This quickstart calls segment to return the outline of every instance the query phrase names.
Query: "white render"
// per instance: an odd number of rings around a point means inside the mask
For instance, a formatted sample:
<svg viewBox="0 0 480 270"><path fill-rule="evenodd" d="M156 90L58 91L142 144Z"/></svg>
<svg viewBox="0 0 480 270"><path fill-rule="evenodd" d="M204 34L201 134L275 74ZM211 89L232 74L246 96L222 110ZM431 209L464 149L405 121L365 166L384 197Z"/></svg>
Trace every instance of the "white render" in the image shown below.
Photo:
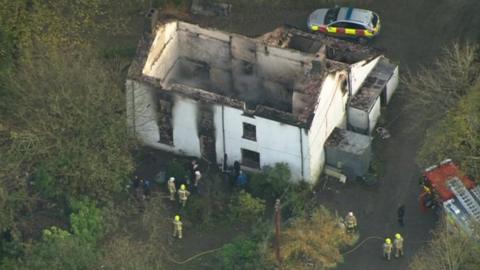
<svg viewBox="0 0 480 270"><path fill-rule="evenodd" d="M379 56L368 61L364 60L325 73L316 90L315 105L312 109L312 117L307 124L299 124L278 119L272 116L265 117L247 112L248 102L236 99L233 103L204 101L193 93L207 95L209 89L202 87L206 81L218 88L225 89L232 86L245 92L259 90L259 95L277 93L284 100L290 90L286 85L291 85L311 70L313 61L319 61L317 56L292 49L280 48L262 44L256 40L233 34L216 31L181 22L172 22L158 28L141 71L142 79L129 77L126 83L128 125L138 139L147 146L187 156L202 157L202 143L200 137L200 111L206 108L213 114L214 143L216 162L222 165L225 153L228 165L233 165L234 161L242 159L241 149L258 152L260 159L260 167L282 162L289 164L293 181L303 180L314 184L323 170L325 161L324 144L334 128L347 128L347 113L353 109L348 104L350 97L357 93L365 79L378 62ZM163 92L171 97L171 122L173 144L160 143L159 107L157 92ZM365 125L373 128L380 113L380 97L374 107L365 117L358 117L362 112L348 117L348 121L366 121ZM285 113L290 115L301 112L307 95L295 92L291 96L292 112ZM197 74L196 68L202 68L201 63L208 64L208 76L180 78L182 70L193 66L192 74ZM256 140L243 138L243 123L254 125L256 129ZM398 83L398 79L390 84L387 93L388 101ZM242 74L246 63L252 66L254 76L249 73ZM181 91L175 88L182 78L188 84ZM220 94L215 93L211 99L219 98ZM342 67L342 63L331 62ZM395 73L398 78L398 68Z"/></svg>
<svg viewBox="0 0 480 270"><path fill-rule="evenodd" d="M391 79L390 80L387 84L386 89L386 103L387 105L390 101L393 94L397 88L399 81L399 73L398 66L396 67Z"/></svg>

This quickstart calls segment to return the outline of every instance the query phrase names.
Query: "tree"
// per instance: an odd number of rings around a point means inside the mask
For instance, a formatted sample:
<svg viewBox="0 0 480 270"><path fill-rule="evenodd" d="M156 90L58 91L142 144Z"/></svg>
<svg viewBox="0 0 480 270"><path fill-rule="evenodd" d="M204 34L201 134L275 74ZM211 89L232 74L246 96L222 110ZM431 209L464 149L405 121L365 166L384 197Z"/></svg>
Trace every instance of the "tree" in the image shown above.
<svg viewBox="0 0 480 270"><path fill-rule="evenodd" d="M112 193L121 189L133 167L133 163L130 152L131 141L128 135L125 121L124 98L121 85L115 74L111 74L102 62L96 59L94 54L87 52L77 53L45 48L43 55L39 55L34 61L20 65L17 72L9 76L7 85L12 97L6 105L6 113L1 120L9 127L7 137L3 137L0 145L3 155L0 165L0 172L11 179L28 171L34 176L29 179L34 187L46 197L89 195L94 197L107 199ZM52 191L45 195L46 190Z"/></svg>
<svg viewBox="0 0 480 270"><path fill-rule="evenodd" d="M479 269L480 265L480 259L477 257L480 250L480 244L473 238L454 228L448 228L452 224L446 225L448 221L442 220L441 224L434 233L433 240L422 250L416 255L411 263L409 268L413 270L428 270L433 269L456 270L470 270Z"/></svg>
<svg viewBox="0 0 480 270"><path fill-rule="evenodd" d="M335 268L337 264L343 260L340 249L353 244L357 239L357 237L346 234L345 230L339 227L336 219L325 207L321 207L313 211L311 216L296 218L281 234L281 255L283 259L282 268L287 270L318 269L330 269ZM273 250L270 255L270 260L273 261L275 257Z"/></svg>
<svg viewBox="0 0 480 270"><path fill-rule="evenodd" d="M439 122L428 130L423 144L418 152L417 161L423 168L439 162L447 158L453 159L468 174L472 176L476 179L480 179L480 116L480 83L475 86L469 88L472 90L467 90L468 94L459 101L457 105L452 107L444 119Z"/></svg>
<svg viewBox="0 0 480 270"><path fill-rule="evenodd" d="M446 114L471 88L479 80L480 70L480 63L478 62L479 52L479 47L469 43L462 45L456 43L451 46L444 49L443 53L438 59L428 66L421 66L417 71L407 71L402 80L404 90L403 94L409 100L405 108L416 121L420 125L433 122L443 118Z"/></svg>
<svg viewBox="0 0 480 270"><path fill-rule="evenodd" d="M94 246L81 240L68 232L53 226L52 228L44 230L42 239L26 250L26 255L21 263L11 266L12 269L19 270L35 269L42 270L86 270L93 269L96 264L98 256Z"/></svg>

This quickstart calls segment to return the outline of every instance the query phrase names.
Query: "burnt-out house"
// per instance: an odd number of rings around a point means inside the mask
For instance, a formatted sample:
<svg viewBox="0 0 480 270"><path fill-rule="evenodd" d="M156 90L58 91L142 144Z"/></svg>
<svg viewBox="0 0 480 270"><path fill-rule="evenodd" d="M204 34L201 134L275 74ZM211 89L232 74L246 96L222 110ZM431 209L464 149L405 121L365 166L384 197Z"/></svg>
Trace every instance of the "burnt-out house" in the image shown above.
<svg viewBox="0 0 480 270"><path fill-rule="evenodd" d="M128 123L134 135L146 145L182 155L201 157L218 164L226 163L231 166L237 159L244 168L256 169L279 162L286 162L291 169L293 179L314 182L322 171L325 161L324 143L335 128L351 129L368 135L378 119L377 106L387 104L398 82L398 68L378 52L358 45L332 38L313 35L288 27L281 27L256 39L201 27L180 21L168 21L157 26L153 33L144 37L138 46L137 55L130 68L126 86ZM389 76L383 76L384 81L375 81L378 91L364 91L367 81L371 81L371 74L380 64L388 66ZM362 107L356 111L350 108L357 95L365 96L371 92L371 98L362 100ZM370 82L368 89L373 87Z"/></svg>

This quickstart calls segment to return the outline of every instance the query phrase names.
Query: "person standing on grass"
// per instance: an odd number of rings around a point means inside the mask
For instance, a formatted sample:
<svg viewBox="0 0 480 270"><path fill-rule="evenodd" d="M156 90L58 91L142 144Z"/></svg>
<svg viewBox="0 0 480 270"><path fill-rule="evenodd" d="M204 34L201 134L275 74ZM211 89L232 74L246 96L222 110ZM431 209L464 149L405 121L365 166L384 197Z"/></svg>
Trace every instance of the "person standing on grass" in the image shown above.
<svg viewBox="0 0 480 270"><path fill-rule="evenodd" d="M194 185L196 188L198 185L199 181L202 177L202 175L199 170L197 170L193 173L195 174Z"/></svg>
<svg viewBox="0 0 480 270"><path fill-rule="evenodd" d="M170 200L173 201L175 200L176 188L175 183L175 179L174 177L170 177L169 181L168 182L168 188L170 195Z"/></svg>
<svg viewBox="0 0 480 270"><path fill-rule="evenodd" d="M151 186L151 184L149 180L145 180L143 181L143 185L144 199L145 199L150 196Z"/></svg>
<svg viewBox="0 0 480 270"><path fill-rule="evenodd" d="M347 233L353 233L356 231L357 227L357 220L353 213L354 212L349 212L345 218L345 222L347 231Z"/></svg>
<svg viewBox="0 0 480 270"><path fill-rule="evenodd" d="M185 207L189 196L190 196L190 192L187 190L185 185L181 185L180 190L178 190L178 194L180 203L182 206L183 207Z"/></svg>
<svg viewBox="0 0 480 270"><path fill-rule="evenodd" d="M195 183L196 174L195 173L198 169L199 171L199 165L196 159L192 160L189 170L190 170L190 174L189 183L187 184Z"/></svg>
<svg viewBox="0 0 480 270"><path fill-rule="evenodd" d="M182 235L183 229L183 224L180 219L180 217L181 216L177 215L174 217L173 224L174 228L173 232L173 236L174 238L178 236L179 239L182 239L183 233Z"/></svg>

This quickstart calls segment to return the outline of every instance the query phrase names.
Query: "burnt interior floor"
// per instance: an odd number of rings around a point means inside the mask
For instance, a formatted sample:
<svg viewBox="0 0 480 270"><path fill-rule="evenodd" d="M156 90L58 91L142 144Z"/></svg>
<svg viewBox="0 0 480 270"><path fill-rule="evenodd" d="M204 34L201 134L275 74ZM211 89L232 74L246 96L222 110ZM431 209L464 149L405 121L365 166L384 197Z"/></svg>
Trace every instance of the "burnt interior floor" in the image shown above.
<svg viewBox="0 0 480 270"><path fill-rule="evenodd" d="M167 88L174 84L180 84L214 93L236 99L245 101L247 105L250 109L254 109L258 105L262 105L286 112L292 112L292 86L289 87L278 83L265 87L263 79L256 75L255 67L240 63L245 66L243 70L245 74L240 73L236 74L231 71L216 71L210 67L208 63L191 59L184 57L178 57L165 78L165 84ZM215 73L221 73L221 78L211 78L216 76ZM233 65L238 63L231 63Z"/></svg>

